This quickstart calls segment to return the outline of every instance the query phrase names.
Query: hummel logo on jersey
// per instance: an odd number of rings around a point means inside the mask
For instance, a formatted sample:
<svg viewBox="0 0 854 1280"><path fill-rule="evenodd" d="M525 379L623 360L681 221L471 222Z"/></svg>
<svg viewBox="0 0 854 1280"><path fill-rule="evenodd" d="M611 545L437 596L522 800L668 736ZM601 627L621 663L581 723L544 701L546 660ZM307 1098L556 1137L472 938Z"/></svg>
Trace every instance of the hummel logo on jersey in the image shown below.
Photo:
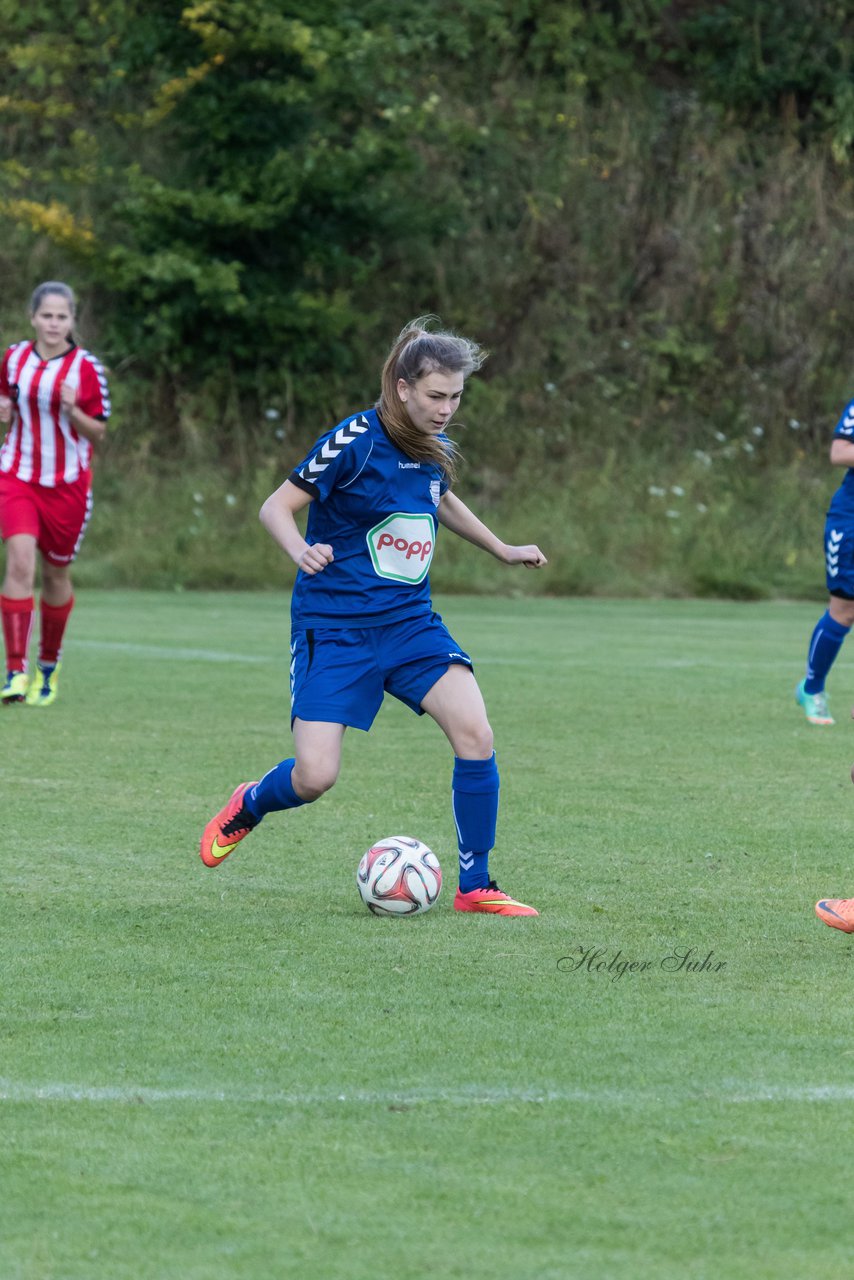
<svg viewBox="0 0 854 1280"><path fill-rule="evenodd" d="M324 443L322 447L305 465L299 475L306 481L315 482L321 477L331 462L338 457L342 449L369 430L369 424L363 415L340 427Z"/></svg>
<svg viewBox="0 0 854 1280"><path fill-rule="evenodd" d="M398 464L399 469L403 470L414 469L420 469L422 463L418 462L405 462L399 461Z"/></svg>

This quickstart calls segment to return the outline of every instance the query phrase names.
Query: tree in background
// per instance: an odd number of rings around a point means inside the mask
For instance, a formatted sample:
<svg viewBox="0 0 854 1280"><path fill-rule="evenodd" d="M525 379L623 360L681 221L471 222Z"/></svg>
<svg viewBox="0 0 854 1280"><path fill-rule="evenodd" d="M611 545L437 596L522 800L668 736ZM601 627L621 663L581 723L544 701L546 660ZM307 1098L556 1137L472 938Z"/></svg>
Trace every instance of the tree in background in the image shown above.
<svg viewBox="0 0 854 1280"><path fill-rule="evenodd" d="M502 349L506 374L487 379L479 393L499 420L533 412L545 421L609 421L611 405L631 394L638 422L661 420L673 403L707 405L711 390L728 416L752 397L747 375L796 361L812 377L835 356L832 344L793 356L797 330L811 327L823 298L806 299L806 314L790 319L789 297L804 297L807 281L838 275L833 260L787 263L780 205L803 179L796 157L764 167L775 149L743 126L831 151L835 165L847 164L854 112L848 54L852 21L840 0L803 6L766 0L632 0L474 0L425 6L410 0L318 0L310 14L296 0L202 0L192 6L166 0L80 0L64 7L0 0L3 150L0 166L0 223L9 230L9 274L68 265L84 293L97 293L102 350L156 387L159 413L178 422L181 394L206 386L219 413L236 388L257 405L274 393L324 416L341 408L338 388L363 398L376 352L396 323L430 307ZM232 432L243 410L231 402L225 415ZM828 218L817 205L788 219ZM507 438L502 466L513 466L513 438Z"/></svg>

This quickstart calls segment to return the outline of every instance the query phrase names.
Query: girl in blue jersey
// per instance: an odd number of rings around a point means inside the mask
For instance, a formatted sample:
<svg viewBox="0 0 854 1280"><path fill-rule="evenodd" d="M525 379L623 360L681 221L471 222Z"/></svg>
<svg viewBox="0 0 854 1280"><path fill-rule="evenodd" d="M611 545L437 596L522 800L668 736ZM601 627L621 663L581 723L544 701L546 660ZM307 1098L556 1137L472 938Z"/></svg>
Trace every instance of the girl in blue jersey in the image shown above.
<svg viewBox="0 0 854 1280"><path fill-rule="evenodd" d="M503 915L537 915L537 911L505 894L489 876L488 857L494 841L500 787L491 727L470 660L432 609L428 575L439 524L506 563L539 569L547 559L536 545L511 546L494 535L451 490L456 474L456 449L445 433L459 405L467 377L481 366L485 355L475 343L450 333L430 332L423 317L405 327L383 367L380 399L374 408L351 416L326 433L261 509L262 524L299 568L292 598L291 690L294 756L273 767L259 782L240 783L222 810L207 824L201 843L202 861L215 868L267 813L311 803L332 787L339 774L342 741L347 726L369 730L387 691L419 714L426 712L442 728L454 751L452 794L459 849L459 887L454 903L456 910ZM308 507L306 537L299 532L295 516Z"/></svg>
<svg viewBox="0 0 854 1280"><path fill-rule="evenodd" d="M826 580L830 598L827 610L816 624L809 646L805 677L797 686L795 695L810 724L830 726L834 724L827 702L825 683L830 670L854 621L854 400L846 407L835 429L830 452L830 464L848 468L842 483L833 496L828 510L825 531Z"/></svg>

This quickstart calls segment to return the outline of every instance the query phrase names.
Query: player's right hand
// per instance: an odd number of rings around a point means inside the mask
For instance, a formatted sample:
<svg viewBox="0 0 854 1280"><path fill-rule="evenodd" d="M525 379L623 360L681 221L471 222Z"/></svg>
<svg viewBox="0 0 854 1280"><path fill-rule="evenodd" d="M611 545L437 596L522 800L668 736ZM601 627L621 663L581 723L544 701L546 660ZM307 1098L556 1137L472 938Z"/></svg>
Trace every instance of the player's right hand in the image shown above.
<svg viewBox="0 0 854 1280"><path fill-rule="evenodd" d="M0 422L7 423L11 421L12 409L12 400L6 396L0 396Z"/></svg>
<svg viewBox="0 0 854 1280"><path fill-rule="evenodd" d="M334 558L332 547L327 544L313 544L308 545L299 562L299 568L305 573L311 576L322 571Z"/></svg>

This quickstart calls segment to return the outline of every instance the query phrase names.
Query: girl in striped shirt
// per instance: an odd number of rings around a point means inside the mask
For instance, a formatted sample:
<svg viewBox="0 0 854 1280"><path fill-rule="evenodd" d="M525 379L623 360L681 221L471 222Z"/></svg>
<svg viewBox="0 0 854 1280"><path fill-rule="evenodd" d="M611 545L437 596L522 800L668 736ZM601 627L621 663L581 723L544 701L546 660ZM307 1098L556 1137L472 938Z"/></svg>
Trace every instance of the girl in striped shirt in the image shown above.
<svg viewBox="0 0 854 1280"><path fill-rule="evenodd" d="M35 338L8 347L0 365L0 422L8 428L0 450L0 533L7 551L0 601L6 657L6 679L0 694L1 702L45 706L55 701L64 633L74 602L70 568L80 548L91 511L91 456L93 446L103 439L111 407L105 372L96 357L76 344L72 332L77 308L73 292L64 282L44 282L34 291L29 309ZM29 676L28 651L35 610L35 584L37 560L41 568L40 633L36 674Z"/></svg>

